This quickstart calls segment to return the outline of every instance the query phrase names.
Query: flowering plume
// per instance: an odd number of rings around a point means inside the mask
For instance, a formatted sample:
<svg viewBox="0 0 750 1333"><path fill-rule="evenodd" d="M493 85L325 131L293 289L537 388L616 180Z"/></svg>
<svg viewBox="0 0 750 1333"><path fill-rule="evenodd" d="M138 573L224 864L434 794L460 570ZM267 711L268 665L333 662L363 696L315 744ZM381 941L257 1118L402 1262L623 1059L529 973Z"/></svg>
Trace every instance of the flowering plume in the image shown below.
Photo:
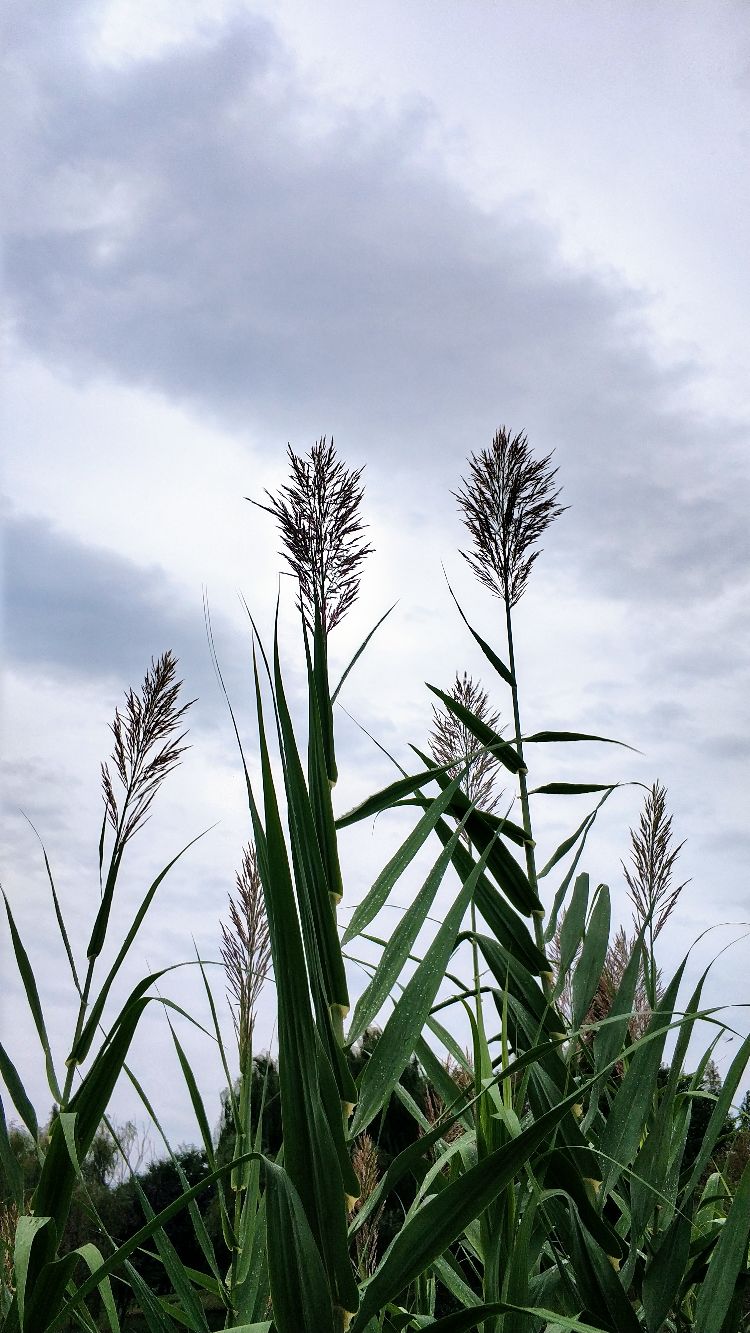
<svg viewBox="0 0 750 1333"><path fill-rule="evenodd" d="M645 800L637 830L631 830L631 866L622 865L631 900L635 909L634 923L638 931L646 920L650 922L654 941L671 914L682 891L689 881L685 881L676 887L671 887L674 865L684 843L673 846L672 819L666 808L666 790L658 781L651 788Z"/></svg>
<svg viewBox="0 0 750 1333"><path fill-rule="evenodd" d="M229 896L230 910L230 924L222 924L221 952L228 984L228 990L242 1067L245 1053L251 1047L256 1005L270 965L270 937L255 849L249 843L244 850L241 868L236 877L237 898Z"/></svg>
<svg viewBox="0 0 750 1333"><path fill-rule="evenodd" d="M486 750L464 724L444 707L433 705L433 724L429 740L430 751L436 763L441 766L457 762L450 776L454 777L470 756L475 756L461 781L467 798L480 809L490 813L494 811L502 793L495 789L500 766L496 758ZM495 731L500 731L500 716L490 709L488 694L465 671L462 677L457 673L451 692L452 697Z"/></svg>
<svg viewBox="0 0 750 1333"><path fill-rule="evenodd" d="M140 696L131 689L127 691L124 710L117 709L111 728L115 743L111 759L125 793L119 806L108 763L102 764L102 790L107 820L115 831L120 850L148 817L151 804L160 785L177 764L186 747L182 745L186 732L172 738L193 700L178 708L177 703L182 683L175 679L177 662L170 650L147 670Z"/></svg>
<svg viewBox="0 0 750 1333"><path fill-rule="evenodd" d="M490 448L470 457L468 478L461 481L463 489L454 494L463 513L463 518L472 540L472 550L461 552L481 582L510 606L514 606L522 596L539 549L533 549L549 525L566 507L556 504L561 491L553 486L556 470L549 467L551 455L534 460L525 433L512 435L502 426L496 434Z"/></svg>
<svg viewBox="0 0 750 1333"><path fill-rule="evenodd" d="M299 456L288 446L291 479L275 496L266 491L270 504L250 501L276 518L281 535L284 558L299 582L301 608L309 627L314 625L316 603L320 610L325 635L344 617L358 596L362 563L373 548L365 543L359 511L364 491L360 481L363 469L350 470L337 458L333 440L328 445L324 437L313 445L307 457Z"/></svg>

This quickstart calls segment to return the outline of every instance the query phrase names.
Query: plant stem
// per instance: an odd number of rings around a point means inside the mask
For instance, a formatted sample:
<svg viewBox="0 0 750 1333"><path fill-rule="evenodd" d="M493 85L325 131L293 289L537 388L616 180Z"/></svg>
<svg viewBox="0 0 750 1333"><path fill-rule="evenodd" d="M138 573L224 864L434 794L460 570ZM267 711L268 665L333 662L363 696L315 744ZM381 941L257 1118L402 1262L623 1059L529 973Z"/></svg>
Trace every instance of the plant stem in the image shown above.
<svg viewBox="0 0 750 1333"><path fill-rule="evenodd" d="M528 880L533 893L538 897L538 885L533 837L525 766L518 773L523 826L527 839L524 845ZM512 697L515 733L515 746L523 764L523 752L518 690L513 641L511 609L509 597L505 597L506 622L510 671L512 678ZM544 937L542 923L543 917L534 911L533 918L535 941L540 951L545 954ZM543 974L542 982L546 1000L551 1001L552 990L549 978Z"/></svg>

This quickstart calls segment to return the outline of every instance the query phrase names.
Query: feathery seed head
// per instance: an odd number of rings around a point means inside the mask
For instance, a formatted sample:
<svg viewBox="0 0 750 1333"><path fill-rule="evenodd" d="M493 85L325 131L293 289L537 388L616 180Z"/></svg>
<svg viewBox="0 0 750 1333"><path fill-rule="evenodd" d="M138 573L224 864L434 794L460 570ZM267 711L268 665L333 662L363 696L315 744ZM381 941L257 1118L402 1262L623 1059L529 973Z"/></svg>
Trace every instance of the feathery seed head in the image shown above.
<svg viewBox="0 0 750 1333"><path fill-rule="evenodd" d="M285 560L299 583L301 609L310 628L314 626L316 604L319 608L324 634L328 634L344 616L357 598L363 561L374 549L365 543L360 512L364 489L360 481L363 469L349 470L337 456L333 441L328 445L324 437L314 444L306 457L299 456L288 446L291 477L276 496L266 491L270 504L250 501L275 517L279 527Z"/></svg>
<svg viewBox="0 0 750 1333"><path fill-rule="evenodd" d="M175 679L178 661L168 650L146 672L140 696L131 689L126 692L124 710L117 709L111 728L115 743L111 759L125 794L120 807L108 763L101 764L102 791L107 819L114 831L121 850L148 817L151 804L160 785L176 765L187 747L182 745L186 732L172 738L186 712L195 700L177 707L182 682Z"/></svg>
<svg viewBox="0 0 750 1333"><path fill-rule="evenodd" d="M462 489L454 494L463 513L463 518L472 540L472 549L462 554L484 586L511 606L517 603L525 590L533 564L540 552L534 548L549 524L567 508L556 503L561 492L553 486L556 470L550 467L551 454L539 459L533 459L525 433L512 434L502 426L496 434L490 448L470 457L468 478L462 480Z"/></svg>
<svg viewBox="0 0 750 1333"><path fill-rule="evenodd" d="M495 790L500 768L498 760L485 749L464 723L441 704L432 706L433 724L429 739L429 747L436 764L442 766L456 763L449 776L454 777L464 765L468 756L475 756L463 779L464 791L469 800L484 812L492 813L496 808L503 792ZM487 692L465 671L462 677L457 673L450 692L452 697L495 731L501 731L499 714L491 710Z"/></svg>
<svg viewBox="0 0 750 1333"><path fill-rule="evenodd" d="M667 814L665 788L657 781L651 788L645 799L637 830L631 830L631 866L622 865L631 900L635 909L634 924L638 932L645 921L651 920L654 940L666 923L688 881L672 888L672 879L674 866L684 843L673 845L672 816Z"/></svg>
<svg viewBox="0 0 750 1333"><path fill-rule="evenodd" d="M257 1002L269 970L271 954L269 930L255 848L249 844L244 849L241 868L236 877L236 899L229 895L230 913L230 925L222 924L221 953L227 979L228 991L240 1056L240 1064L243 1068L245 1053L251 1049Z"/></svg>

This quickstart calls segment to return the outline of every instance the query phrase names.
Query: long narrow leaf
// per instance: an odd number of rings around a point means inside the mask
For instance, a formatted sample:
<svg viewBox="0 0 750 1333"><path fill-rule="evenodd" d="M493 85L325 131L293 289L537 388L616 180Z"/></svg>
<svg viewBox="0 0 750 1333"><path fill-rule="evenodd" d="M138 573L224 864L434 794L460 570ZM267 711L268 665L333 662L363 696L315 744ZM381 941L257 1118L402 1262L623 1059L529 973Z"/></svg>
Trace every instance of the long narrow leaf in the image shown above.
<svg viewBox="0 0 750 1333"><path fill-rule="evenodd" d="M711 1333L722 1328L724 1319L732 1303L740 1274L745 1272L748 1266L748 1244L750 1240L750 1162L747 1162L709 1264L707 1275L699 1291L696 1306L696 1333Z"/></svg>
<svg viewBox="0 0 750 1333"><path fill-rule="evenodd" d="M364 899L356 908L342 938L342 945L347 944L365 930L384 905L392 888L422 847L439 820L448 808L458 787L459 779L455 778L442 793L429 804L420 820L377 877Z"/></svg>
<svg viewBox="0 0 750 1333"><path fill-rule="evenodd" d="M348 1045L357 1040L374 1020L391 992L403 969L419 932L431 908L460 835L460 830L456 830L450 843L443 850L430 871L420 891L408 908L386 946L371 981L357 1003L348 1035Z"/></svg>
<svg viewBox="0 0 750 1333"><path fill-rule="evenodd" d="M361 655L364 651L377 630L384 622L398 603L393 603L384 614L377 622L373 628L367 635L354 654L344 671L336 687L331 695L331 702L335 703L345 681Z"/></svg>
<svg viewBox="0 0 750 1333"><path fill-rule="evenodd" d="M48 1083L53 1096L58 1103L62 1102L62 1096L54 1068L50 1045L35 978L28 956L18 933L8 900L3 890L3 895L17 964L23 983L29 1006L44 1054Z"/></svg>
<svg viewBox="0 0 750 1333"><path fill-rule="evenodd" d="M456 598L446 577L448 588L461 617L478 645L495 670L506 683L513 686L514 682L513 676L509 670L486 641L473 629Z"/></svg>
<svg viewBox="0 0 750 1333"><path fill-rule="evenodd" d="M34 1139L38 1139L38 1126L36 1114L32 1104L26 1093L19 1075L4 1047L0 1044L0 1076L8 1091L15 1107L23 1122Z"/></svg>
<svg viewBox="0 0 750 1333"><path fill-rule="evenodd" d="M412 1054L444 975L463 918L486 860L486 854L458 894L434 940L404 989L363 1072L359 1090L359 1100L350 1130L351 1138L364 1130L387 1099Z"/></svg>
<svg viewBox="0 0 750 1333"><path fill-rule="evenodd" d="M389 809L403 797L407 796L434 781L438 774L448 774L455 764L440 766L430 766L420 773L402 778L382 789L336 820L336 827L340 829Z"/></svg>
<svg viewBox="0 0 750 1333"><path fill-rule="evenodd" d="M427 688L439 698L444 705L480 743L491 754L512 773L516 774L526 769L523 760L513 746L496 731L457 699L426 681Z"/></svg>
<svg viewBox="0 0 750 1333"><path fill-rule="evenodd" d="M370 1319L422 1272L463 1233L465 1229L517 1176L538 1146L544 1142L570 1109L578 1095L576 1091L522 1132L518 1137L489 1155L427 1202L398 1233L365 1290L355 1328L362 1331Z"/></svg>
<svg viewBox="0 0 750 1333"><path fill-rule="evenodd" d="M140 905L114 962L91 1009L88 1019L79 1039L69 1057L69 1061L80 1063L86 1058L100 1021L109 992L123 962L129 951L158 888L171 869L188 850L211 829L207 829L189 842L164 868L152 883Z"/></svg>

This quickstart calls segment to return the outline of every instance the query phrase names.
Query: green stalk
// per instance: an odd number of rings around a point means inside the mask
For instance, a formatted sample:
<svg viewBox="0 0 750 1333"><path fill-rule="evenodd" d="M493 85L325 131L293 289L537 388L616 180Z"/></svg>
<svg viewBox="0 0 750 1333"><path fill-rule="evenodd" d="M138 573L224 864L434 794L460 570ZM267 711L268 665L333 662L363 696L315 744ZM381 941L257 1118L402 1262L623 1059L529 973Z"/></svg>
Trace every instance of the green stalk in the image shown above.
<svg viewBox="0 0 750 1333"><path fill-rule="evenodd" d="M538 896L538 885L532 827L525 765L518 773L523 827L527 837L524 848L525 852L527 874L532 891ZM519 699L514 652L510 601L506 593L505 600L506 622L510 671L515 734L515 745L522 762L523 756L522 735L520 719ZM542 953L546 952L545 948L543 926L543 914L533 912L533 919L535 942ZM546 999L551 1002L552 988L549 976L545 972L541 978Z"/></svg>

